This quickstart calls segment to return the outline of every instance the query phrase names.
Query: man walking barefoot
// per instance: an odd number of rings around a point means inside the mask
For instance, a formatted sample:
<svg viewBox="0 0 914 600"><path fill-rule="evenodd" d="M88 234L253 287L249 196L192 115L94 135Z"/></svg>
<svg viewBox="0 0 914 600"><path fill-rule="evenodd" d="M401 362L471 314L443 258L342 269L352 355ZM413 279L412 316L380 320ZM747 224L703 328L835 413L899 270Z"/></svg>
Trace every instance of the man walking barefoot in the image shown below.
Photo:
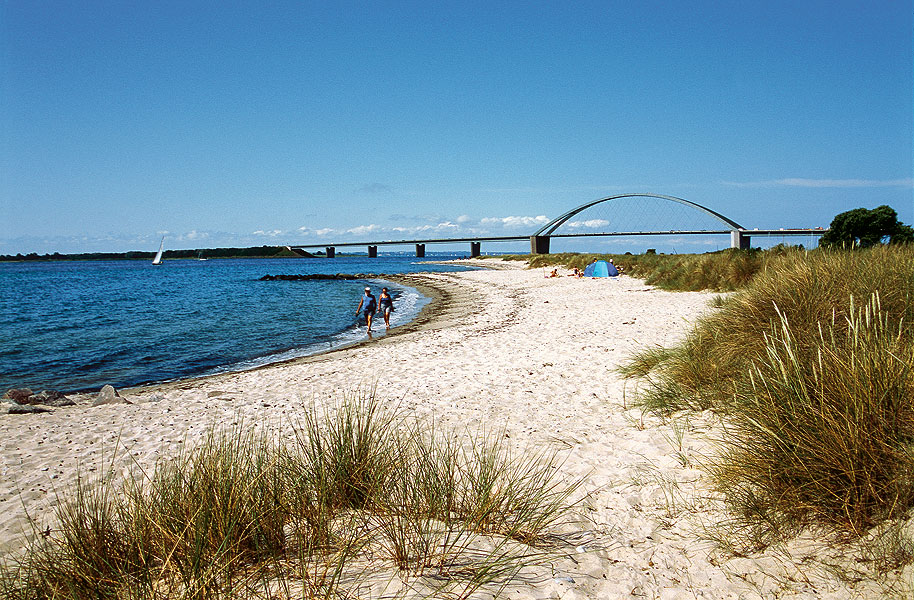
<svg viewBox="0 0 914 600"><path fill-rule="evenodd" d="M376 309L376 299L371 293L370 287L366 287L364 291L364 295L361 297L359 305L356 311L357 316L361 311L366 321L368 332L371 332L372 316Z"/></svg>

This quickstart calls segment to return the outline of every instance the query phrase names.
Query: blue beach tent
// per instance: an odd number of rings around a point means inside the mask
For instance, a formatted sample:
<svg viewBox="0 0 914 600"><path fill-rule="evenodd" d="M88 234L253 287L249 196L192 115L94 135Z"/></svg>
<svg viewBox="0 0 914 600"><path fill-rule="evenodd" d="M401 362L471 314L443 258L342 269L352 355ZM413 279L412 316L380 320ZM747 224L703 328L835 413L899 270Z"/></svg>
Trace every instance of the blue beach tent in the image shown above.
<svg viewBox="0 0 914 600"><path fill-rule="evenodd" d="M601 260L587 266L584 271L584 277L614 277L619 274L617 269L613 264Z"/></svg>

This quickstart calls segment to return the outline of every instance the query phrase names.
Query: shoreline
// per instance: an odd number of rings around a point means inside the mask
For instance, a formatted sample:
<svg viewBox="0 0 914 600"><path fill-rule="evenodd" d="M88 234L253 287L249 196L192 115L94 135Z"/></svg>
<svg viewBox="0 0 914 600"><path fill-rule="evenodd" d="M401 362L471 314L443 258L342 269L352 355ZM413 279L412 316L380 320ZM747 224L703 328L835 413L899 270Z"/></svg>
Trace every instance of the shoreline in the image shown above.
<svg viewBox="0 0 914 600"><path fill-rule="evenodd" d="M386 275L383 280L411 287L430 300L410 322L394 327L377 338L367 338L303 356L280 360L249 368L187 377L169 381L148 383L117 389L122 398L132 394L165 391L186 386L188 382L214 381L240 373L256 372L283 365L306 364L334 354L363 346L394 343L401 335L420 332L453 322L451 317L470 295L460 288L449 290L434 282L417 276L425 273ZM67 396L76 401L78 406L83 406L98 394L96 392L78 392Z"/></svg>
<svg viewBox="0 0 914 600"><path fill-rule="evenodd" d="M401 317L393 316L393 327L387 331L376 321L372 331L373 339L368 339L362 326L337 323L341 328L310 340L296 339L287 344L275 343L273 349L265 344L255 350L256 354L246 357L243 352L236 356L215 356L216 360L202 361L192 369L168 369L167 364L160 369L151 368L117 371L117 365L107 371L82 373L78 365L62 373L63 377L46 376L39 370L32 371L25 364L22 372L10 371L5 387L0 392L17 389L45 390L64 395L79 404L94 398L104 386L110 385L119 391L150 387L175 385L185 381L256 369L323 354L373 341L377 342L413 330L415 321L427 322L429 311L436 311L442 294L422 281L409 280L410 267L403 274L395 270L391 273L358 273L360 280L381 286L387 282L409 286L413 282L424 289L408 291L408 296L416 295L416 302L422 308L410 307ZM460 268L468 263L464 260L427 260L427 265L448 265ZM207 356L201 348L187 347L187 352ZM182 357L170 355L166 346L164 356L179 361ZM194 364L189 353L183 363ZM5 405L0 402L0 415L5 414ZM232 332L222 331L223 340ZM409 321L400 323L403 316L410 317ZM34 364L42 364L37 356ZM420 265L422 269L436 269ZM338 307L333 312L339 317ZM84 360L91 363L91 357Z"/></svg>
<svg viewBox="0 0 914 600"><path fill-rule="evenodd" d="M880 597L876 581L846 583L823 567L831 549L808 535L781 549L762 550L750 556L734 555L708 534L725 518L699 464L712 454L721 423L713 413L688 414L669 422L632 407L633 384L620 379L614 370L639 349L675 344L687 335L692 321L709 310L713 293L660 291L632 278L605 279L549 278L519 262L493 269L407 275L406 284L438 295L429 306L436 306L392 336L254 369L125 390L126 404L69 407L37 415L0 415L0 556L17 551L28 536L26 513L54 534L53 509L76 478L113 475L145 469L204 438L212 428L245 426L288 436L304 410L331 410L340 399L367 393L416 417L432 419L436 427L470 440L477 431L497 432L514 453L561 453L556 475L564 482L582 481L574 499L577 511L557 532L577 541L549 564L531 569L530 578L511 588L511 597L526 600L640 597L734 600L754 596L796 599Z"/></svg>

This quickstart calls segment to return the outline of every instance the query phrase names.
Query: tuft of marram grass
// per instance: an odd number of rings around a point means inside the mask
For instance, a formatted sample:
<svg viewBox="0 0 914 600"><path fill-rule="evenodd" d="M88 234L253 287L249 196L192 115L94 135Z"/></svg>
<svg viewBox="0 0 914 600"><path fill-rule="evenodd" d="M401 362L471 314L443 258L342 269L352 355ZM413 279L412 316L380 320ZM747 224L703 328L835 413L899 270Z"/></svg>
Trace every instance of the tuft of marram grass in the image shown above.
<svg viewBox="0 0 914 600"><path fill-rule="evenodd" d="M70 501L58 510L59 528L47 538L41 536L19 561L0 566L0 592L11 599L64 598L73 600L107 598L197 599L285 597L321 598L352 597L359 590L387 590L392 584L390 573L401 573L398 595L466 597L481 588L500 590L524 566L538 563L550 555L537 547L569 509L568 498L575 488L558 480L555 457L551 454L514 456L497 436L482 434L462 440L385 406L372 395L357 395L328 410L326 415L308 411L290 440L277 439L243 423L229 430L211 430L199 444L159 463L148 478L130 479L117 486L110 478L95 483L80 479Z"/></svg>
<svg viewBox="0 0 914 600"><path fill-rule="evenodd" d="M866 299L878 292L883 313L890 321L902 323L902 336L914 338L914 248L894 246L855 251L782 252L774 255L745 286L718 303L718 308L697 321L682 343L664 351L649 350L633 359L620 371L623 375L646 380L640 389L640 401L649 408L662 413L685 409L711 409L727 412L737 384L747 381L752 363L765 356L766 336L777 332L782 314L790 321L798 351L808 355L817 345L819 324L833 323L842 331L851 312L851 298ZM638 367L652 362L649 374Z"/></svg>
<svg viewBox="0 0 914 600"><path fill-rule="evenodd" d="M736 394L723 444L725 450L712 469L716 485L745 527L761 540L793 534L805 527L822 525L858 538L876 524L903 516L914 504L914 345L903 336L903 325L890 320L875 295L867 306L854 310L843 325L829 324L819 331L815 356L807 357L805 344L799 344L787 318L783 316L780 329L766 340L766 356L752 368L750 381Z"/></svg>
<svg viewBox="0 0 914 600"><path fill-rule="evenodd" d="M902 518L914 505L914 269L914 248L896 246L854 251L781 252L771 258L744 287L716 303L713 311L698 320L683 342L673 348L644 350L620 370L624 376L639 380L638 404L665 416L680 410L716 410L727 425L718 456L710 465L717 490L731 508L736 536L755 548L787 538L804 529L828 531L845 540L859 540L861 555L879 554L879 547L867 546L871 530ZM892 560L873 560L873 564L896 564L898 557L914 554L891 550ZM885 548L911 548L910 540Z"/></svg>

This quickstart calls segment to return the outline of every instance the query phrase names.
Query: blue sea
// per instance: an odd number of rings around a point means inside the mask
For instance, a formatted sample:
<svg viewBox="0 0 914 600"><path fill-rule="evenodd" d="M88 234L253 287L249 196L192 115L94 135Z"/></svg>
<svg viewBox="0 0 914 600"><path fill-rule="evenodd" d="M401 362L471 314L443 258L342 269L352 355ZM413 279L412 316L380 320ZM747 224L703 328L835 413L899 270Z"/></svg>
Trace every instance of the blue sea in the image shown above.
<svg viewBox="0 0 914 600"><path fill-rule="evenodd" d="M395 327L413 320L429 300L412 288L377 279L346 280L260 281L264 275L389 273L393 274L466 270L460 265L435 265L426 261L457 257L381 256L377 258L343 256L331 259L246 259L168 260L158 267L142 261L0 263L0 366L0 394L8 388L54 389L66 392L93 391L108 383L118 388L250 368L328 350L366 339L365 326L357 327L355 311L366 284L371 286L376 297L382 285L391 289L395 306L390 326ZM373 327L375 337L384 333L383 319L378 319Z"/></svg>

